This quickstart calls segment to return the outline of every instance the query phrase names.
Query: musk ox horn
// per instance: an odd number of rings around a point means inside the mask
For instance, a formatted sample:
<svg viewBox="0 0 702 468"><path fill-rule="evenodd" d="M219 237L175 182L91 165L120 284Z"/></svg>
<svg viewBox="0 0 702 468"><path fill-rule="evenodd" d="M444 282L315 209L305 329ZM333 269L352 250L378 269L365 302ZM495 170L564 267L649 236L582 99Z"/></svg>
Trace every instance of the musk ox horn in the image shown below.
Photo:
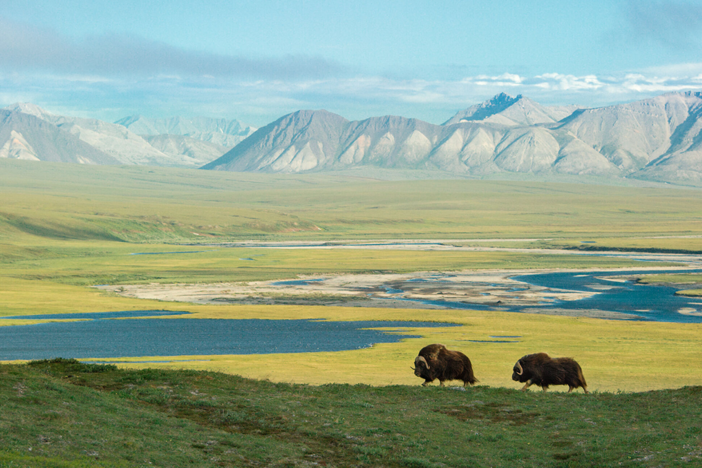
<svg viewBox="0 0 702 468"><path fill-rule="evenodd" d="M415 366L416 366L418 362L423 362L428 370L430 367L428 363L424 357L422 356L418 356L415 360Z"/></svg>
<svg viewBox="0 0 702 468"><path fill-rule="evenodd" d="M523 369L520 362L518 360L516 365L518 366L519 370L517 373L517 375L522 375L523 373Z"/></svg>

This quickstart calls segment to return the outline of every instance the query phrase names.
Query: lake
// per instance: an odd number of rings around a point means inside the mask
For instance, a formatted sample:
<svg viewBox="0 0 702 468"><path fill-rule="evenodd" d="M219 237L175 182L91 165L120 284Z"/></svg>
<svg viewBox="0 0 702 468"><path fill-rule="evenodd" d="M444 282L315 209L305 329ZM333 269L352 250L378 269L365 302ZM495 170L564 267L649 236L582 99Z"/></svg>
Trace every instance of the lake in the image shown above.
<svg viewBox="0 0 702 468"><path fill-rule="evenodd" d="M367 348L376 343L390 343L419 336L408 333L407 328L444 327L459 325L443 323L396 321L372 321L338 322L310 320L265 320L255 319L239 320L217 319L153 318L137 319L131 318L113 319L119 317L158 315L182 314L184 312L144 311L68 315L72 319L89 319L83 321L42 323L38 324L0 327L0 360L30 360L56 358L112 358L127 357L289 353L321 352L351 350ZM22 316L23 319L47 318L47 316ZM392 333L372 328L393 328ZM48 316L56 319L68 317Z"/></svg>

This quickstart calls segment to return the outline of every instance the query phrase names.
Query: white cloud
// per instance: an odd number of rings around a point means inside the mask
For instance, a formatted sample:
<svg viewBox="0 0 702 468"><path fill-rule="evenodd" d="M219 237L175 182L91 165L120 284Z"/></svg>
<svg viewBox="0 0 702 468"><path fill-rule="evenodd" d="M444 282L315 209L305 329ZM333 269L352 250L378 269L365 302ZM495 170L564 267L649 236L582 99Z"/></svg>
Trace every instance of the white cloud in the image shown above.
<svg viewBox="0 0 702 468"><path fill-rule="evenodd" d="M539 80L538 87L545 89L552 89L565 91L598 90L605 86L595 75L578 76L555 73L547 73L534 77Z"/></svg>
<svg viewBox="0 0 702 468"><path fill-rule="evenodd" d="M672 77L649 77L639 74L628 74L620 85L623 89L638 93L671 92L687 90L699 87L699 82L694 79L684 79Z"/></svg>
<svg viewBox="0 0 702 468"><path fill-rule="evenodd" d="M513 87L518 86L524 82L525 78L517 74L503 73L503 74L494 76L486 75L478 75L474 77L467 77L462 80L463 83L471 84L470 83L480 86L490 86Z"/></svg>

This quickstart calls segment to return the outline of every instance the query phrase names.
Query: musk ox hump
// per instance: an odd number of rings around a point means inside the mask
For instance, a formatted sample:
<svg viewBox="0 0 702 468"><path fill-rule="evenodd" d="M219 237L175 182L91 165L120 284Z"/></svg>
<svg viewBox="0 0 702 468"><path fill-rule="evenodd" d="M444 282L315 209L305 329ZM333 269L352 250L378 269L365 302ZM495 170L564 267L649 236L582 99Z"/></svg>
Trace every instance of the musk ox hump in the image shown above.
<svg viewBox="0 0 702 468"><path fill-rule="evenodd" d="M428 360L434 360L438 357L442 350L448 349L442 344L436 344L431 344L426 346L420 350L419 355L423 357Z"/></svg>

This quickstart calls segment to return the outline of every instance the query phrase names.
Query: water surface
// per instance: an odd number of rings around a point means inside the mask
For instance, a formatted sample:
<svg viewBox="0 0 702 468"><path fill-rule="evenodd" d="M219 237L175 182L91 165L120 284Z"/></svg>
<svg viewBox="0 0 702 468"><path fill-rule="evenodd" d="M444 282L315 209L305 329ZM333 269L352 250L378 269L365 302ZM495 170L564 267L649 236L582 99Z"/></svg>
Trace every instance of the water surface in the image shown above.
<svg viewBox="0 0 702 468"><path fill-rule="evenodd" d="M541 303L537 306L475 303L459 301L431 300L393 297L392 300L415 302L451 309L489 310L527 313L551 309L581 310L585 311L596 310L633 315L635 320L686 323L702 323L702 298L676 295L677 289L669 286L640 284L630 280L624 281L613 277L626 277L656 274L683 273L700 273L702 270L655 270L565 272L530 274L511 277L511 279L531 285L560 290L596 293L589 298L573 300L564 300ZM402 289L392 289L386 288L387 292L396 295L404 293ZM527 287L514 287L507 290L515 292L527 290ZM432 282L440 286L441 278L433 277ZM696 315L681 313L681 310L693 311ZM423 279L406 281L410 282L427 281ZM492 284L494 288L500 285Z"/></svg>
<svg viewBox="0 0 702 468"><path fill-rule="evenodd" d="M354 350L369 347L376 343L390 343L419 336L407 333L407 328L458 326L452 324L428 322L381 321L336 322L308 320L270 320L186 319L182 318L162 319L103 319L74 322L54 322L26 325L0 327L0 360L30 360L60 357L69 358L109 358L130 357L294 353ZM392 328L396 334L373 328ZM78 318L76 313L70 318Z"/></svg>

